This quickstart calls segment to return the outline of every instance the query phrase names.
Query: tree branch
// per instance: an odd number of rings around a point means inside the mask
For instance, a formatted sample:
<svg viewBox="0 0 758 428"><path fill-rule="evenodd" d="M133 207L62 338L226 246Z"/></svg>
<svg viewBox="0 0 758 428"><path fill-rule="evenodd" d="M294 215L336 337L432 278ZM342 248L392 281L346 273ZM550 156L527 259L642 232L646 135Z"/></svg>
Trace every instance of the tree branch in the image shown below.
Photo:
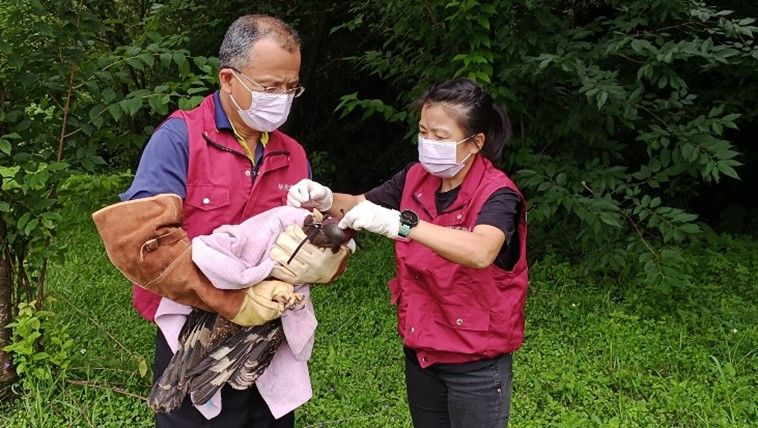
<svg viewBox="0 0 758 428"><path fill-rule="evenodd" d="M73 90L73 81L75 73L74 65L71 65L69 74L67 94L63 112L63 119L61 127L57 156L57 160L59 163L62 159L63 151L63 147L66 136L66 130L70 109Z"/></svg>

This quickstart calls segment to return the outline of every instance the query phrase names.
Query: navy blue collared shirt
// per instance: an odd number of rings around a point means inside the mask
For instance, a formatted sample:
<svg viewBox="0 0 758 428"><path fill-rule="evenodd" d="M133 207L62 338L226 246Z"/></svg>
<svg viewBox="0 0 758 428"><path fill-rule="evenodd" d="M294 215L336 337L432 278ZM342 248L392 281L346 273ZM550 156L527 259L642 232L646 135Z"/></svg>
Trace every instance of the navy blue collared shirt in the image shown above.
<svg viewBox="0 0 758 428"><path fill-rule="evenodd" d="M155 131L148 142L142 154L133 182L127 191L119 195L122 201L147 197L163 193L174 193L183 198L186 196L186 185L188 166L189 141L187 125L182 118L171 117L164 121ZM226 113L222 108L218 90L213 94L215 110L215 122L218 130L227 130L233 133L232 125ZM260 164L265 150L262 144L256 144L255 165ZM311 177L311 169L309 164L309 177Z"/></svg>

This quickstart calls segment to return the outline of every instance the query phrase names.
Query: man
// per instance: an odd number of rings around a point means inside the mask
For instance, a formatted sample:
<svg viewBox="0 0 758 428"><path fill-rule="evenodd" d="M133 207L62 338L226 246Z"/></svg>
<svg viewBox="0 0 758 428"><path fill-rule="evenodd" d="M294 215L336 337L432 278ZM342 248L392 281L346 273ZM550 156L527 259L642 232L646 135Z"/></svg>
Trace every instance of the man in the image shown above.
<svg viewBox="0 0 758 428"><path fill-rule="evenodd" d="M293 99L301 95L304 89L298 84L301 59L299 37L291 27L276 18L260 15L248 15L238 19L229 27L220 49L220 90L209 96L193 111L176 111L158 127L145 148L131 187L120 196L122 200L140 199L163 193L175 193L183 199L184 218L182 227L190 238L210 232L223 224L235 224L271 208L286 204L287 188L310 175L310 167L303 149L295 140L277 130L287 119ZM207 421L186 398L180 408L170 413L156 415L156 427L205 426L231 427L242 426L265 427L294 427L294 411L276 420L256 387L240 391L225 386L222 390L223 409L217 417ZM146 320L153 321L162 297L136 285L133 289L133 305ZM154 373L157 379L169 363L172 353L160 329L157 334Z"/></svg>

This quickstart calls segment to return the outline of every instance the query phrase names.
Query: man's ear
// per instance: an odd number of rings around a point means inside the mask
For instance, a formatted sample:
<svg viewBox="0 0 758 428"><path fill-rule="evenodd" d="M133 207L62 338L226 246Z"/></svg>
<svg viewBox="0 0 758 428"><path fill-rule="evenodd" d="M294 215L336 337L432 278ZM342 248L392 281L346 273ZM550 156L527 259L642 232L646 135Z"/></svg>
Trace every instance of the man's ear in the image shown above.
<svg viewBox="0 0 758 428"><path fill-rule="evenodd" d="M232 90L231 82L235 77L233 71L229 68L224 68L219 71L219 77L220 87L223 92L230 94Z"/></svg>

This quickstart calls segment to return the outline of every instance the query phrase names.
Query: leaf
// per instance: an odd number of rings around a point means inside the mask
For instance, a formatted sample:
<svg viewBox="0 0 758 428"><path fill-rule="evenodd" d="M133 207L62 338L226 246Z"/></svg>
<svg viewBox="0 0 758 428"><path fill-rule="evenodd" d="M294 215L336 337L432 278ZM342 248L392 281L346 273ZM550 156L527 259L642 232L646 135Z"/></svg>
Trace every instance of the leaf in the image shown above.
<svg viewBox="0 0 758 428"><path fill-rule="evenodd" d="M172 60L172 54L170 53L161 53L159 57L162 65L165 67L169 66Z"/></svg>
<svg viewBox="0 0 758 428"><path fill-rule="evenodd" d="M24 234L28 236L30 236L32 231L36 228L40 221L36 218L29 220L24 229Z"/></svg>
<svg viewBox="0 0 758 428"><path fill-rule="evenodd" d="M183 110L189 110L195 107L202 101L203 97L201 96L196 96L188 98L180 98L178 101L179 108Z"/></svg>
<svg viewBox="0 0 758 428"><path fill-rule="evenodd" d="M126 62L131 67L141 71L145 71L145 65L139 59L135 58L128 58L127 57Z"/></svg>
<svg viewBox="0 0 758 428"><path fill-rule="evenodd" d="M10 156L11 152L11 146L10 142L4 139L0 139L0 152L1 152L9 156Z"/></svg>
<svg viewBox="0 0 758 428"><path fill-rule="evenodd" d="M720 172L725 175L735 179L739 179L739 177L735 169L730 166L724 162L718 162L717 167L719 171Z"/></svg>
<svg viewBox="0 0 758 428"><path fill-rule="evenodd" d="M120 118L122 114L122 110L119 104L111 104L108 108L108 110L111 115L115 121L119 121Z"/></svg>
<svg viewBox="0 0 758 428"><path fill-rule="evenodd" d="M116 99L116 94L115 92L112 88L108 87L102 91L103 102L104 101L105 103L109 103Z"/></svg>
<svg viewBox="0 0 758 428"><path fill-rule="evenodd" d="M619 221L618 216L610 213L601 213L599 216L600 220L605 224L619 228L621 227L621 225Z"/></svg>
<svg viewBox="0 0 758 428"><path fill-rule="evenodd" d="M135 116L142 106L142 101L141 97L132 97L123 100L120 102L120 106L123 110L123 111L127 113L131 116Z"/></svg>
<svg viewBox="0 0 758 428"><path fill-rule="evenodd" d="M547 190L552 187L552 183L548 181L544 181L538 186L537 191L539 192L543 192Z"/></svg>
<svg viewBox="0 0 758 428"><path fill-rule="evenodd" d="M600 92L597 98L597 106L598 110L602 108L602 107L606 102L608 98L608 93L605 91L601 91L603 92Z"/></svg>
<svg viewBox="0 0 758 428"><path fill-rule="evenodd" d="M689 234L696 234L701 232L701 231L700 227L696 224L692 223L688 223L681 226L680 229L682 231Z"/></svg>
<svg viewBox="0 0 758 428"><path fill-rule="evenodd" d="M100 114L101 109L101 105L95 105L90 109L89 113L89 117L91 122L96 128L100 128L103 124L104 120L101 113Z"/></svg>
<svg viewBox="0 0 758 428"><path fill-rule="evenodd" d="M490 25L489 20L486 16L482 15L479 15L478 20L478 22L480 25L481 26L487 30L491 29L490 28Z"/></svg>
<svg viewBox="0 0 758 428"><path fill-rule="evenodd" d="M139 376L144 378L147 374L148 370L148 367L145 359L140 356L139 358L138 356L138 370Z"/></svg>

